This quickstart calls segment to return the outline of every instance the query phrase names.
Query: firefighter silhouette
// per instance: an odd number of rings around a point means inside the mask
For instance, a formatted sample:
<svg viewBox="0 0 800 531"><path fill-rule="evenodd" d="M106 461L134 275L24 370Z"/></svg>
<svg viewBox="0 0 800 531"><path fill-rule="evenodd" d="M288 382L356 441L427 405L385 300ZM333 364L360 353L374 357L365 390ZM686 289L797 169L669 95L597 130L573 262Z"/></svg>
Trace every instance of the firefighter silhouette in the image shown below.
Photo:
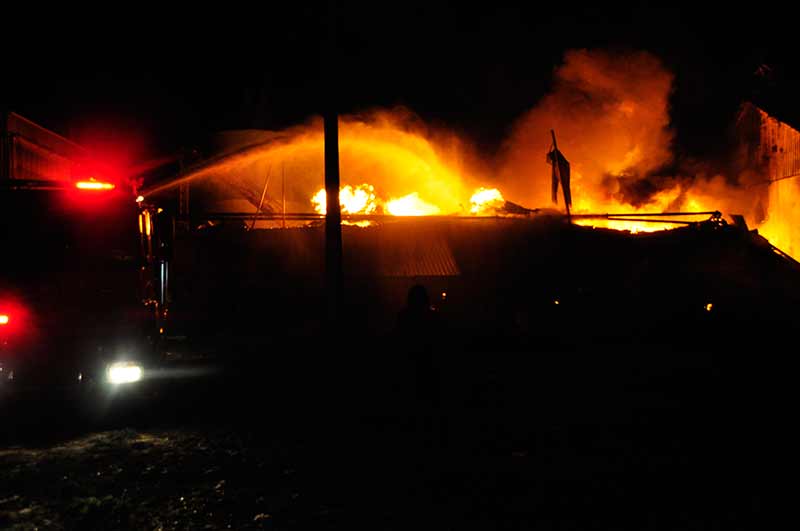
<svg viewBox="0 0 800 531"><path fill-rule="evenodd" d="M438 405L440 397L441 378L439 362L442 347L443 331L443 325L441 317L437 311L432 307L428 293L425 287L421 285L414 285L408 291L406 304L399 314L398 319L398 328L400 345L407 355L413 367L414 383L416 398L430 405Z"/></svg>

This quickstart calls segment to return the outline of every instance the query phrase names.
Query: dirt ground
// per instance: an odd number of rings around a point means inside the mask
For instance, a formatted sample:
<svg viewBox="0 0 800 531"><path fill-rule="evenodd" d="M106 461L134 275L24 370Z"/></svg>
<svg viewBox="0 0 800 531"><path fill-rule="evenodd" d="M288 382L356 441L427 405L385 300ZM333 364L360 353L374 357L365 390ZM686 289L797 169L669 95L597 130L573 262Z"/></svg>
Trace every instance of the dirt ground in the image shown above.
<svg viewBox="0 0 800 531"><path fill-rule="evenodd" d="M288 397L277 409L274 397L259 402L257 392L222 406L213 418L197 395L179 415L150 422L154 410L109 426L77 428L71 432L12 438L0 449L0 528L15 529L437 529L738 529L760 527L773 471L782 464L787 451L774 444L775 413L760 409L771 400L741 386L741 375L716 370L711 363L660 373L635 368L628 374L595 378L588 370L560 394L566 380L557 379L547 388L548 374L531 383L541 391L523 397L495 392L493 399L431 409L344 411L340 409L288 409ZM571 403L573 387L584 391Z"/></svg>
<svg viewBox="0 0 800 531"><path fill-rule="evenodd" d="M228 434L201 434L183 430L153 431L120 429L93 433L43 447L13 447L0 451L3 470L2 498L0 502L0 526L12 529L217 529L268 528L275 513L288 514L297 493L291 477L291 461L279 453L263 448L246 449L241 438ZM268 482L270 489L258 488Z"/></svg>

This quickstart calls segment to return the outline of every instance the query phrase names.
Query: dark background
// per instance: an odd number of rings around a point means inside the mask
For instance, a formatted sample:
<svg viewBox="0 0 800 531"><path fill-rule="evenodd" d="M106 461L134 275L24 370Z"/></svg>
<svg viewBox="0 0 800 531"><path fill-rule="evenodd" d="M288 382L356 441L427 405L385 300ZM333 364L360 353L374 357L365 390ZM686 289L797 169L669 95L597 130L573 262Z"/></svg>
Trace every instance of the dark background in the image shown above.
<svg viewBox="0 0 800 531"><path fill-rule="evenodd" d="M210 451L194 439L165 453L161 447L140 460L133 450L102 457L127 472L108 474L93 450L73 464L50 459L44 466L0 462L0 498L30 515L44 508L83 529L104 525L122 529L157 528L179 501L208 502L220 527L254 528L254 515L269 512L279 528L341 528L344 521L400 522L385 528L456 527L485 529L516 522L521 527L666 529L746 527L749 518L761 520L770 491L795 457L796 439L789 436L794 372L786 370L785 345L795 327L745 322L711 326L690 316L686 330L652 320L657 337L681 343L682 351L638 344L627 320L612 331L632 341L621 354L615 344L576 349L573 355L459 357L454 381L478 382L459 395L470 399L444 428L413 410L393 416L380 410L384 403L361 391L385 383L368 372L382 357L365 352L374 365L335 367L350 379L330 378L335 373L300 356L264 356L264 364L277 359L297 368L290 378L282 370L251 371L251 382L225 378L223 387L202 384L184 395L185 411L178 408L172 425L217 418L233 424L237 437L214 435ZM775 3L720 7L553 3L518 7L491 2L475 7L411 1L378 5L348 3L337 11L340 60L336 78L342 112L404 104L428 120L457 130L492 154L517 118L546 93L565 50L576 48L646 49L657 55L676 75L671 104L677 151L690 157L717 150L741 100L755 98L791 124L797 111L790 98L799 86L793 46L795 19ZM204 7L118 3L57 11L42 4L23 14L3 6L0 105L128 162L171 153L223 128L282 128L320 112L326 88L321 77L327 10L306 4L294 7L226 2ZM649 309L660 304L645 288L656 285L678 305L675 287L686 276L699 284L707 277L690 274L698 254L665 246L661 252L671 260L634 262ZM762 295L791 294L791 275L752 274L750 266L722 259L734 279L768 279L775 288ZM583 266L602 254L576 245L576 259L564 260L577 271L604 271ZM724 302L705 298L690 307L715 320ZM207 523L205 512L181 510L182 528L193 529ZM269 468L239 458L243 448L262 448ZM715 249L700 238L696 247L709 254L709 272L718 273ZM733 229L726 240L734 256L746 256ZM777 314L790 317L795 304L769 304ZM370 407L385 415L365 422L360 414ZM743 304L744 309L765 317L764 304ZM612 320L616 314L604 303L595 312ZM652 316L637 304L631 307L644 322ZM769 249L752 245L755 252L779 260ZM598 275L598 284L612 291L616 284ZM217 492L222 478L228 481L227 499ZM356 358L317 356L331 364ZM38 415L24 415L30 422L49 427ZM701 309L707 300L714 300L714 314ZM615 256L601 239L595 247ZM685 245L696 241L669 233ZM618 300L600 293L595 301ZM91 499L99 509L83 509Z"/></svg>
<svg viewBox="0 0 800 531"><path fill-rule="evenodd" d="M778 4L751 5L746 9L727 4L717 6L635 3L556 3L521 5L409 2L396 3L339 2L336 12L339 59L336 76L342 112L354 112L376 106L406 105L428 121L457 130L490 155L498 147L516 118L545 95L565 50L576 48L647 50L657 55L676 76L671 104L678 153L701 156L715 149L742 99L755 99L792 124L796 112L789 97L798 87L796 60L790 43L794 21ZM126 161L167 154L196 143L211 132L229 128L278 128L297 123L320 111L325 91L321 68L327 41L328 4L257 4L216 3L208 7L125 4L59 10L41 7L34 12L5 12L0 105Z"/></svg>

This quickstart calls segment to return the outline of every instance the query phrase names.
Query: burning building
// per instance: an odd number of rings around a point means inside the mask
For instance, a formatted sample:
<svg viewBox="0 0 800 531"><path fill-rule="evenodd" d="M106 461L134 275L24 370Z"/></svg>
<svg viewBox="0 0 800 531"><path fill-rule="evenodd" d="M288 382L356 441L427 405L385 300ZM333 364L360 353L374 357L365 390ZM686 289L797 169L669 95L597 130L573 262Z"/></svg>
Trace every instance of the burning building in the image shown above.
<svg viewBox="0 0 800 531"><path fill-rule="evenodd" d="M571 219L554 209L527 208L505 200L499 190L478 188L472 205L448 214L396 215L379 196L376 185L342 187L345 293L343 327L359 337L358 345L390 345L392 331L410 286L423 283L432 295L432 304L445 316L459 345L557 345L627 340L631 337L664 340L664 329L682 330L687 338L701 327L709 339L721 333L718 323L755 323L789 319L786 309L800 300L797 263L747 226L744 217L719 214L650 216L645 213L611 216L611 220L659 227L665 218L671 230L641 232L580 225L571 221L605 221L609 216L575 214ZM170 318L179 335L202 336L204 346L238 341L242 349L265 342L284 346L320 334L325 320L324 203L308 189L299 194L282 170L255 171L263 187L257 194L231 175L229 164L260 164L247 156L286 148L256 145L196 165L169 182L152 186L142 194L158 219L173 215L177 223L161 222L164 256L170 268ZM305 211L292 211L304 203Z"/></svg>
<svg viewBox="0 0 800 531"><path fill-rule="evenodd" d="M800 232L796 229L800 222L800 183L797 179L800 175L800 131L770 115L762 109L750 103L746 103L741 108L736 125L738 135L741 140L741 163L747 170L745 186L752 192L756 202L753 211L753 225L775 245L795 257L800 251Z"/></svg>
<svg viewBox="0 0 800 531"><path fill-rule="evenodd" d="M483 157L455 134L430 127L404 109L340 117L339 150L341 165L346 328L361 338L361 346L385 343L410 286L421 283L429 288L435 306L455 324L455 336L468 344L477 337L490 343L506 337L515 342L580 342L665 337L664 329L688 331L721 323L763 323L792 318L786 310L800 300L792 239L797 132L752 105L744 105L737 124L741 145L737 175L675 168L667 104L672 77L654 57L641 53L618 59L602 52L570 52L556 74L555 90L519 120L502 150L493 158ZM162 225L164 262L169 262L172 322L192 323L195 333L251 344L258 338L277 343L297 342L320 331L324 318L324 137L320 119L282 131L231 131L217 135L210 155L143 189L144 205L166 221ZM550 202L551 169L545 159L554 122L560 147L571 163L573 208L569 218Z"/></svg>

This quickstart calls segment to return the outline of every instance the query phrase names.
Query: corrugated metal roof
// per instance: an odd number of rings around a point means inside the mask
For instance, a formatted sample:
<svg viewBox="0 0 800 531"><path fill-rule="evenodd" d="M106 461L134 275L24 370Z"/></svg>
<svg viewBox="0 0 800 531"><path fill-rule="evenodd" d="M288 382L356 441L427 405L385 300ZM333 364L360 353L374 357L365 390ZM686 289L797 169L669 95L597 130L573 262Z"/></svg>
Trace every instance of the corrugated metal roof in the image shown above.
<svg viewBox="0 0 800 531"><path fill-rule="evenodd" d="M387 277L411 277L456 276L460 274L460 270L449 243L442 232L424 224L405 223L379 229L371 228L349 228L343 231L344 269L347 274Z"/></svg>
<svg viewBox="0 0 800 531"><path fill-rule="evenodd" d="M343 269L346 276L361 277L448 277L460 275L462 270L456 257L452 235L439 224L429 223L404 222L380 227L343 227ZM324 270L324 232L322 226L314 228L303 228L248 231L231 229L197 231L190 239L179 238L178 244L181 248L180 260L190 262L213 262L227 256L233 262L228 265L246 276L259 273L298 275L321 275ZM240 259L243 254L247 260Z"/></svg>
<svg viewBox="0 0 800 531"><path fill-rule="evenodd" d="M377 272L378 276L399 277L440 276L455 276L460 274L459 269L448 243L441 236L432 239L407 241L399 241L396 245L392 246L389 252L384 251L381 255L379 267Z"/></svg>

